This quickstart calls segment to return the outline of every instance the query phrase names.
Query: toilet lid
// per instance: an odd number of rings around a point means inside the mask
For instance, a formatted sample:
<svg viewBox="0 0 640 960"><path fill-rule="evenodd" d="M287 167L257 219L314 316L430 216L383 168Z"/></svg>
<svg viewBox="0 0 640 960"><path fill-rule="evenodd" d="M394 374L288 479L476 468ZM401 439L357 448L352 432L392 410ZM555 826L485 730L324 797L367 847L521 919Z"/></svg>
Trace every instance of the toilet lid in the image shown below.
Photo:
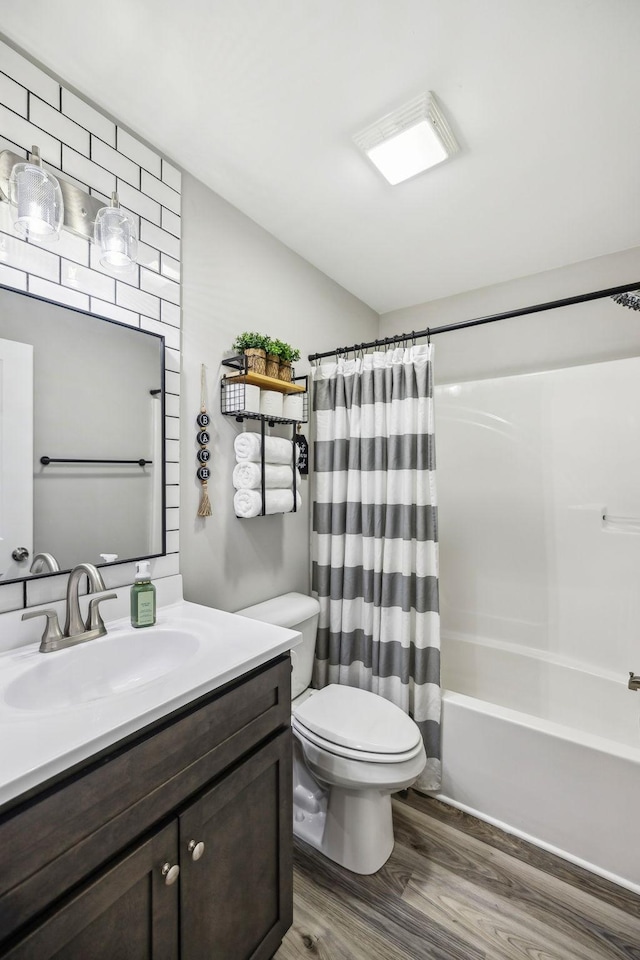
<svg viewBox="0 0 640 960"><path fill-rule="evenodd" d="M294 709L294 716L298 726L309 731L324 741L352 749L374 754L396 755L413 750L421 741L421 734L415 722L398 707L380 696L357 688L332 684L318 691Z"/></svg>
<svg viewBox="0 0 640 960"><path fill-rule="evenodd" d="M396 764L412 760L419 755L424 748L422 742L418 742L414 747L409 750L398 753L385 754L376 752L370 752L335 744L313 733L293 716L292 721L292 729L299 739L303 740L316 745L324 751L346 759L373 763Z"/></svg>

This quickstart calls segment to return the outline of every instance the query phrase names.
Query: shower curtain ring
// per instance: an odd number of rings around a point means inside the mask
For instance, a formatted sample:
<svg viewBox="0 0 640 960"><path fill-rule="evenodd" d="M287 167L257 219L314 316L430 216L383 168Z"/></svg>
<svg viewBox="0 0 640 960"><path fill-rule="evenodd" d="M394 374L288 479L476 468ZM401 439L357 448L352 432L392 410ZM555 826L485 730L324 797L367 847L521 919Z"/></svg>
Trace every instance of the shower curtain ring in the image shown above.
<svg viewBox="0 0 640 960"><path fill-rule="evenodd" d="M431 335L430 328L427 328L427 343L429 347L431 344Z"/></svg>

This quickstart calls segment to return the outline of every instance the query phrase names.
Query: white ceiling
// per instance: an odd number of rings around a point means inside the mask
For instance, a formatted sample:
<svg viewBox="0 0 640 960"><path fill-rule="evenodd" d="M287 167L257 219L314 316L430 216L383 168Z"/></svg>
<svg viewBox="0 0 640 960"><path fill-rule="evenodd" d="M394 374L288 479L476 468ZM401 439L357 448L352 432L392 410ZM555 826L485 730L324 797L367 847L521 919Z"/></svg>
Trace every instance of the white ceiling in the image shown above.
<svg viewBox="0 0 640 960"><path fill-rule="evenodd" d="M640 245L640 2L636 0L183 0L111 0L107 5L77 0L3 0L1 27L6 36L380 313ZM396 187L389 186L352 145L353 133L426 89L435 91L463 148L451 161Z"/></svg>

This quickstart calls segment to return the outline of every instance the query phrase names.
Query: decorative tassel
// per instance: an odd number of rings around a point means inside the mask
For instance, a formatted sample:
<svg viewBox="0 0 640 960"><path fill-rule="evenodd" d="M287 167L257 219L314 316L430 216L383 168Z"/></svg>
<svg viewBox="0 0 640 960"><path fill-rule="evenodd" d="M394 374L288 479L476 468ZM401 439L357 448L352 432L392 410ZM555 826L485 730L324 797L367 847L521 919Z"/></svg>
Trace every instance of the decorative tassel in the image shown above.
<svg viewBox="0 0 640 960"><path fill-rule="evenodd" d="M197 476L202 485L201 499L197 513L197 517L207 517L212 516L211 503L208 494L208 479L210 475L210 468L206 465L210 457L210 453L206 446L211 436L205 428L209 425L210 419L206 411L206 367L202 363L201 368L201 410L196 419L199 430L197 437L200 448L197 453L197 458L200 464L197 471Z"/></svg>

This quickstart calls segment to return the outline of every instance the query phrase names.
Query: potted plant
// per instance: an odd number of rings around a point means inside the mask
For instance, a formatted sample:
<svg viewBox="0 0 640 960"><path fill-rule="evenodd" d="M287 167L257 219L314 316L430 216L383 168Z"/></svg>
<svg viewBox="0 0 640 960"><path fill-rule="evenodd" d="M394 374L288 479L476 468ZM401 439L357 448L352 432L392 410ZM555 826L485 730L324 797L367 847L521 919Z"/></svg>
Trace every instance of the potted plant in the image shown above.
<svg viewBox="0 0 640 960"><path fill-rule="evenodd" d="M247 369L252 371L257 374L265 375L266 363L266 346L270 339L265 335L253 332L244 332L237 336L232 348L237 353L244 353L247 358Z"/></svg>
<svg viewBox="0 0 640 960"><path fill-rule="evenodd" d="M287 343L280 342L280 350L279 354L280 358L279 375L280 379L287 382L291 382L293 374L292 367L292 362L296 361L300 359L300 350L291 346Z"/></svg>
<svg viewBox="0 0 640 960"><path fill-rule="evenodd" d="M281 340L268 338L265 346L266 352L266 375L275 379L279 379L279 373L280 355L282 344Z"/></svg>

